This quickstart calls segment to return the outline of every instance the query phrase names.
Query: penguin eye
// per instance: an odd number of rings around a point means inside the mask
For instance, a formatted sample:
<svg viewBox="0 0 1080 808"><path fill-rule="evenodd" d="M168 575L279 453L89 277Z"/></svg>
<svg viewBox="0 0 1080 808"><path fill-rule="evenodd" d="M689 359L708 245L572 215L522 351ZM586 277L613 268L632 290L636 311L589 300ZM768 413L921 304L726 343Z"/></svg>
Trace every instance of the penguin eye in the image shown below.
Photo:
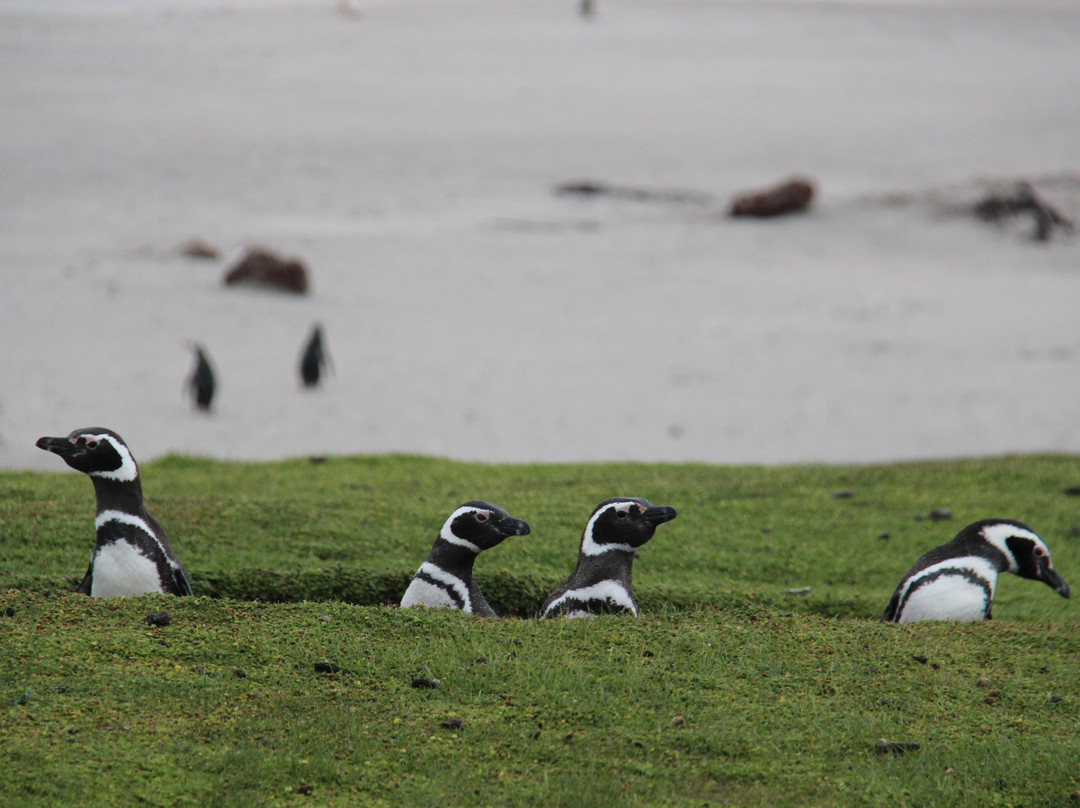
<svg viewBox="0 0 1080 808"><path fill-rule="evenodd" d="M1033 553L1035 557L1040 558L1045 557L1046 553L1041 547L1034 547Z"/></svg>
<svg viewBox="0 0 1080 808"><path fill-rule="evenodd" d="M85 441L86 448L92 450L98 448L99 442L95 439L89 439Z"/></svg>
<svg viewBox="0 0 1080 808"><path fill-rule="evenodd" d="M489 518L489 514L486 512L480 511L475 513L475 518L477 522L482 523L486 522Z"/></svg>
<svg viewBox="0 0 1080 808"><path fill-rule="evenodd" d="M629 515L628 511L618 510L616 512L616 517L619 519L626 519Z"/></svg>

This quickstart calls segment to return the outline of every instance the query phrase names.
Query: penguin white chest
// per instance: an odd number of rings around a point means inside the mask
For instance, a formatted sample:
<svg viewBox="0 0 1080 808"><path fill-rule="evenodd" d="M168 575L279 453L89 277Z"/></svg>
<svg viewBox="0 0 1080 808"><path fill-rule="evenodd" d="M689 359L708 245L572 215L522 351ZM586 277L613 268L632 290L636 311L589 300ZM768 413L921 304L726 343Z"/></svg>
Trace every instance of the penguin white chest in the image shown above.
<svg viewBox="0 0 1080 808"><path fill-rule="evenodd" d="M419 606L431 608L444 608L459 609L468 613L472 613L472 606L468 588L464 582L431 563L425 562L421 566L404 594L400 604L404 608Z"/></svg>
<svg viewBox="0 0 1080 808"><path fill-rule="evenodd" d="M926 620L983 621L992 601L996 584L997 572L988 562L970 564L958 569L928 569L915 579L902 607L899 623L905 623Z"/></svg>
<svg viewBox="0 0 1080 808"><path fill-rule="evenodd" d="M127 541L120 540L105 545L96 551L93 562L91 597L103 597L132 596L163 591L157 565Z"/></svg>

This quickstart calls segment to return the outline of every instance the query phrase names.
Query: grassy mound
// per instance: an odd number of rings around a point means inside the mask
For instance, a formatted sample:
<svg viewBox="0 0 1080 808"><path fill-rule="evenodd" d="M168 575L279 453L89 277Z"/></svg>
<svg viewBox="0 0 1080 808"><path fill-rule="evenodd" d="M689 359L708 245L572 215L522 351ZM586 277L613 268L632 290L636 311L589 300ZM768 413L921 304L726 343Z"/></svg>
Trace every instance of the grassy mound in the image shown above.
<svg viewBox="0 0 1080 808"><path fill-rule="evenodd" d="M354 458L243 465L171 456L142 468L148 506L169 533L200 597L93 600L66 592L82 574L93 538L91 485L78 474L0 473L0 698L5 805L426 805L456 801L477 805L1068 805L1080 786L1080 621L1075 604L1037 583L1004 575L989 624L892 626L876 621L898 579L918 556L976 518L994 515L1024 519L1045 538L1065 579L1080 586L1080 501L1068 492L1080 479L1075 457L1027 457L870 467L722 468L692 465L491 466L412 457ZM524 620L573 566L583 522L596 502L618 493L642 496L680 511L639 554L634 585L644 617L575 621ZM451 509L474 497L493 500L532 524L533 534L508 540L479 559L476 575L504 621L392 607ZM148 625L146 616L165 611L168 625ZM879 739L915 748L876 746Z"/></svg>

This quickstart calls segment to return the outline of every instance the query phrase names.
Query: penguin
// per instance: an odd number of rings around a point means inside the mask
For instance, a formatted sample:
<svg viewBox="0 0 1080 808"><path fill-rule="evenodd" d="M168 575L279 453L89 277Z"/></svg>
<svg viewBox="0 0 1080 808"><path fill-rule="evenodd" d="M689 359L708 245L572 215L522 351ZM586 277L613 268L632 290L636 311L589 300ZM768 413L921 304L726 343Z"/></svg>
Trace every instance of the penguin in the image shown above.
<svg viewBox="0 0 1080 808"><path fill-rule="evenodd" d="M632 565L637 549L651 539L658 525L673 520L678 515L674 507L654 506L647 500L639 498L612 498L601 502L592 513L582 534L576 570L545 601L539 614L543 618L561 616L570 618L629 612L637 617L638 609L632 593Z"/></svg>
<svg viewBox="0 0 1080 808"><path fill-rule="evenodd" d="M445 521L426 560L421 564L404 594L400 605L404 608L419 606L455 609L485 617L498 616L484 598L479 586L473 577L473 565L478 554L497 545L509 536L521 536L531 533L527 522L512 517L499 506L483 501L469 501L458 507Z"/></svg>
<svg viewBox="0 0 1080 808"><path fill-rule="evenodd" d="M141 483L136 463L122 437L108 429L95 427L75 430L66 437L42 437L36 443L37 447L57 454L71 467L88 475L94 485L96 496L96 539L87 572L76 591L94 597L131 596L154 592L183 596L193 594L185 570L169 544L164 530L149 514L144 506Z"/></svg>
<svg viewBox="0 0 1080 808"><path fill-rule="evenodd" d="M925 620L978 621L990 620L992 603L999 572L1010 572L1021 577L1042 581L1067 599L1071 589L1054 568L1049 550L1037 534L1023 522L1006 519L984 519L966 526L949 542L930 550L920 558L899 583L882 617L882 622L904 623Z"/></svg>
<svg viewBox="0 0 1080 808"><path fill-rule="evenodd" d="M321 324L316 323L303 352L300 365L300 372L302 381L305 387L314 387L318 385L323 367L329 365L329 358L324 349Z"/></svg>
<svg viewBox="0 0 1080 808"><path fill-rule="evenodd" d="M192 347L195 353L196 364L194 370L188 379L185 386L194 399L196 406L201 410L206 411L210 409L215 390L215 377L207 356L201 345L193 342Z"/></svg>

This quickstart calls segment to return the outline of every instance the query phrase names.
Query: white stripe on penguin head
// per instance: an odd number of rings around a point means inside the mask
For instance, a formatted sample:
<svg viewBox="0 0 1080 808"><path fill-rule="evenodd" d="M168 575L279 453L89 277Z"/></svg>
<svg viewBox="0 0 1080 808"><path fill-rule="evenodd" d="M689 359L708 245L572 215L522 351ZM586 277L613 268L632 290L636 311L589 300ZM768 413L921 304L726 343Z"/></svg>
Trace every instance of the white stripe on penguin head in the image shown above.
<svg viewBox="0 0 1080 808"><path fill-rule="evenodd" d="M86 439L108 442L117 452L121 459L121 464L117 469L106 471L97 471L87 472L91 476L98 477L104 479L121 482L132 482L137 478L138 474L136 462L127 447L108 433L98 435L86 435Z"/></svg>
<svg viewBox="0 0 1080 808"><path fill-rule="evenodd" d="M1033 532L1011 524L999 523L985 526L981 530L982 536L989 544L998 549L1004 554L1009 564L1009 572L1016 573L1019 569L1017 561L1011 550L1006 543L1007 539L1014 537L1029 539L1044 550L1049 558L1049 553L1048 549L1039 536Z"/></svg>
<svg viewBox="0 0 1080 808"><path fill-rule="evenodd" d="M454 520L465 513L478 512L482 510L492 516L489 511L472 506L462 506L457 509L450 515L441 528L439 536L449 543L463 547L477 554L481 551L481 548L475 544L465 539L454 534L452 529Z"/></svg>
<svg viewBox="0 0 1080 808"><path fill-rule="evenodd" d="M581 551L584 555L593 556L614 550L620 550L635 553L636 548L628 544L603 544L596 542L593 538L593 533L597 520L606 513L613 510L628 513L631 506L638 506L639 504L632 500L624 500L612 503L598 510L589 520L584 531L581 547Z"/></svg>

